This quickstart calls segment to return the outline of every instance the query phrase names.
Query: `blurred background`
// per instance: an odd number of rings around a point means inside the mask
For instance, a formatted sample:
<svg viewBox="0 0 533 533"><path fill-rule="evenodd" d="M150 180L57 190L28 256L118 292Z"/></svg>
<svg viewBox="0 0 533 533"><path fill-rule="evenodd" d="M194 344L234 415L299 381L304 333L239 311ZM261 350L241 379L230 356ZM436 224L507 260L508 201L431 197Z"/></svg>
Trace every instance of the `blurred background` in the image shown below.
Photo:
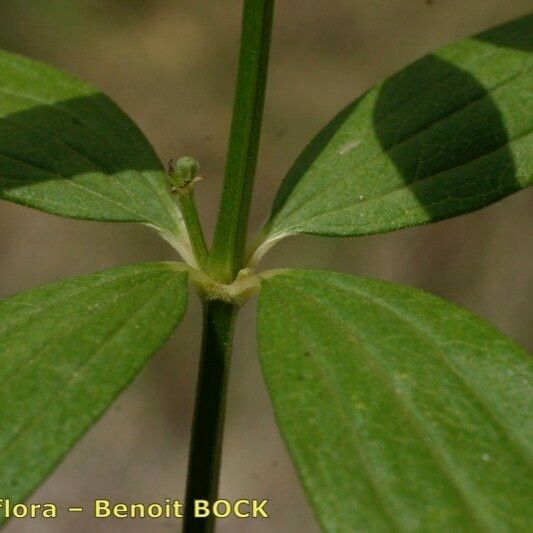
<svg viewBox="0 0 533 533"><path fill-rule="evenodd" d="M163 160L182 155L195 155L209 179L195 189L208 233L212 232L221 184L234 86L241 4L239 0L45 0L35 1L3 0L0 4L0 47L51 63L94 84L115 99L141 127ZM271 202L283 175L305 144L335 113L369 86L434 48L528 12L531 0L309 0L297 2L278 0L265 117L251 225L253 232L268 214ZM528 233L533 216L531 191L526 191L479 212L437 224L386 235L347 240L298 237L281 242L264 261L263 268L286 266L328 268L377 277L426 289L480 314L529 349L533 346L532 241ZM171 340L34 496L31 500L89 507L94 497L128 502L183 498L200 330L200 306L192 297L188 315ZM220 495L225 498L269 498L270 520L220 520L219 532L318 531L278 433L256 360L253 300L243 310L238 321L231 378ZM4 297L30 287L65 277L134 262L175 259L174 251L149 230L137 225L93 223L61 219L2 201L0 211L0 243L3 257L0 270L0 296ZM9 533L55 532L144 532L177 530L179 523L168 521L91 520L88 513L70 515L64 511L57 520L11 522L6 529Z"/></svg>

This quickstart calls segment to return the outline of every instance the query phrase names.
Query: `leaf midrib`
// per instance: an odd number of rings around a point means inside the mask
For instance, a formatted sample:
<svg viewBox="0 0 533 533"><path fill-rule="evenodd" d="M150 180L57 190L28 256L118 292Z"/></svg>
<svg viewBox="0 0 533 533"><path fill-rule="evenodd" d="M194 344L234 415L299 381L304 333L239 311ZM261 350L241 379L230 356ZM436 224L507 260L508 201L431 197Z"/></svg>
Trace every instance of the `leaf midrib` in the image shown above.
<svg viewBox="0 0 533 533"><path fill-rule="evenodd" d="M75 188L77 188L117 206L124 211L132 213L135 217L127 221L136 222L152 221L143 214L136 211L127 205L120 203L109 196L107 196L85 185L78 182L72 177L67 177L57 172L52 172L47 169L42 168L35 164L15 157L0 153L0 157L14 161L48 174ZM11 181L40 184L44 180L25 178L8 178L2 177L1 180L7 181ZM59 201L53 201L47 199L48 204L64 205ZM114 184L119 184L122 189L126 190L118 180L114 180ZM3 195L10 196L9 192L3 191Z"/></svg>
<svg viewBox="0 0 533 533"><path fill-rule="evenodd" d="M500 434L515 450L525 463L531 466L533 465L529 451L522 444L521 439L517 438L511 428L507 427L498 414L493 410L473 384L466 379L448 359L442 350L441 346L427 330L424 330L411 319L406 316L401 315L382 300L355 287L346 288L332 280L327 283L339 292L351 296L356 295L362 300L372 305L379 307L395 316L397 320L403 324L425 343L433 347L433 351L437 353L440 360L449 372L453 374L461 384L463 388L467 393L488 417L492 419L494 425L498 430ZM316 299L317 304L327 309L327 307ZM291 283L289 287L295 287Z"/></svg>
<svg viewBox="0 0 533 533"><path fill-rule="evenodd" d="M334 381L329 376L328 372L315 355L314 351L302 334L299 328L293 326L293 331L301 340L303 345L307 347L313 361L319 372L324 378L324 383L328 392L333 399L341 418L345 421L360 462L363 466L365 475L373 492L375 500L389 523L398 531L406 531L403 527L397 520L395 514L391 513L387 504L389 501L389 496L382 491L380 482L376 477L376 475L365 454L358 435L358 431L349 414L339 390ZM270 284L270 288L277 292L281 300L285 300L288 304L292 303L281 290L277 289L274 284ZM289 304L285 308L285 314L293 325L298 324L293 318L292 314L286 311L291 308ZM309 495L314 499L314 494Z"/></svg>
<svg viewBox="0 0 533 533"><path fill-rule="evenodd" d="M366 207L373 202L378 201L401 191L409 191L416 187L421 183L434 179L438 179L443 175L457 170L488 157L514 143L528 137L533 131L529 131L512 139L508 139L506 143L498 147L492 151L486 153L467 162L437 173L407 184L402 184L386 192L381 195L366 199L355 204L354 203L326 211L315 213L312 216L298 220L293 226L283 227L278 228L288 233L295 232L305 232L306 228L301 227L319 218L351 209L357 209L362 206ZM440 199L439 201L425 204L423 206L427 208L442 202ZM343 228L343 225L336 226L331 224L328 228ZM480 196L486 195L486 192ZM491 189L493 191L498 189Z"/></svg>
<svg viewBox="0 0 533 533"><path fill-rule="evenodd" d="M132 281L139 277L146 278L149 273L153 280L157 276L166 274L170 271L165 268L160 268L158 264L146 265L151 270L141 270L134 272L124 272L124 274L110 278L105 276L105 271L102 272L102 276L98 283L91 284L57 299L48 298L45 304L41 306L32 305L32 309L28 314L21 318L21 322L9 323L5 328L5 323L0 325L0 335L4 334L11 329L14 329L33 317L37 314L41 314L45 310L86 292L109 284L109 285L129 279ZM18 305L26 303L15 300L8 299L4 300L0 300L0 317L1 319L3 308L8 305ZM21 293L12 297L17 299L27 297L31 292L46 288L48 286L44 285ZM99 273L75 278L71 278L70 282L87 280L90 276L98 276Z"/></svg>
<svg viewBox="0 0 533 533"><path fill-rule="evenodd" d="M44 350L41 350L42 346L34 347L30 350L30 356L24 359L20 365L16 367L9 373L0 380L0 388L15 376L42 356L42 351L46 352L52 347L62 342L63 339L68 336L82 325L93 320L96 313L100 313L110 307L116 306L117 302L139 290L140 287L156 280L160 276L156 276L145 280L135 286L129 287L125 290L115 294L113 300L107 301L103 304L95 308L92 308L90 312L84 315L84 317L71 322L67 328L61 330L60 334L56 337L46 338L45 341L46 346ZM11 332L16 328L9 328L2 333ZM17 327L24 326L28 320L24 320L23 324L17 324ZM166 274L170 275L170 272Z"/></svg>
<svg viewBox="0 0 533 533"><path fill-rule="evenodd" d="M398 103L384 115L378 118L373 126L377 127L381 124L393 114L421 96L426 94L434 90L434 85L428 87L424 86L423 90L412 95ZM476 56L473 61L469 61L466 65L461 65L462 69L470 70L474 67L482 60L487 60L501 50L497 48L491 48L480 56ZM385 80L361 95L359 99L363 99L368 98L373 91L379 91L386 81ZM457 73L449 72L444 76L435 81L436 86L440 86L451 77ZM361 141L368 138L373 129L372 127L368 127L361 132ZM295 207L286 211L287 219L299 207ZM439 54L432 54L436 57L448 62L446 58L440 58ZM392 78L404 71L401 70L395 74L392 74ZM416 61L420 61L429 56L424 56Z"/></svg>
<svg viewBox="0 0 533 533"><path fill-rule="evenodd" d="M90 126L81 118L77 115L73 114L68 110L61 106L59 101L51 104L45 100L40 99L34 96L29 96L29 95L8 90L4 87L0 87L0 93L2 93L31 102L49 107L53 106L57 110L79 121L91 134L95 135L102 140L113 149L115 153L121 153L120 147L115 146L109 139ZM155 185L150 177L146 175L142 172L131 168L132 172L138 173L141 178L145 179L156 196L160 199L162 204L166 206L166 211L170 216L171 220L177 223L176 217L174 212L168 209L168 199L163 197L160 188ZM172 228L173 230L177 228Z"/></svg>
<svg viewBox="0 0 533 533"><path fill-rule="evenodd" d="M307 301L309 306L319 312L321 316L331 316L331 326L346 333L352 344L361 348L361 353L364 354L375 374L385 385L398 401L411 424L412 429L419 435L421 441L429 452L438 468L453 488L463 503L468 513L479 526L481 531L495 531L487 525L494 521L490 517L480 516L476 504L470 500L475 493L471 488L469 479L457 479L455 473L448 463L454 465L455 461L436 447L432 430L426 426L423 418L416 414L417 410L391 382L387 373L379 362L379 358L371 355L367 347L354 332L344 318L318 300L306 290L299 289L292 284L280 282L285 287ZM466 482L467 486L463 486Z"/></svg>
<svg viewBox="0 0 533 533"><path fill-rule="evenodd" d="M72 373L72 378L65 384L61 387L62 393L56 397L51 393L51 401L45 404L42 409L38 410L23 426L18 429L12 437L0 450L0 457L5 454L22 435L34 424L39 421L41 416L48 411L49 407L52 402L58 402L69 393L71 386L83 377L81 371L90 365L95 359L120 332L124 329L147 307L151 304L170 283L174 278L170 277L168 281L159 288L159 290L152 293L152 298L148 298L136 311L133 315L129 315L126 319L119 324L117 328L102 344L94 353L89 356L77 370Z"/></svg>
<svg viewBox="0 0 533 533"><path fill-rule="evenodd" d="M486 98L490 97L497 90L530 73L532 69L527 69L511 76L482 93L475 98L460 106L455 108L448 113L432 123L417 130L401 141L394 143L386 149L380 151L364 161L357 162L357 166L368 166L374 161L389 154L393 150L419 136L428 130L456 114L463 112L471 106ZM299 220L295 226L284 226L294 214L306 210L332 188L338 185L339 181L346 181L350 179L349 174L355 172L353 167L337 180L325 180L325 185L302 203L297 203L287 210L280 209L271 224L277 231L281 230L288 231L292 230L300 224L305 223L314 218ZM528 135L530 131L513 139L507 139L505 143L494 150L464 163L449 168L421 179L415 180L388 191L379 196L363 200L359 205L384 197L400 189L406 188L443 173L454 170L492 153L516 140ZM279 226L275 222L281 218ZM350 205L343 208L354 207Z"/></svg>
<svg viewBox="0 0 533 533"><path fill-rule="evenodd" d="M520 438L515 435L512 429L505 424L498 413L493 410L473 384L466 379L446 356L437 340L424 328L417 324L407 315L401 315L384 301L357 288L347 289L332 282L332 284L338 291L349 295L352 291L362 299L370 304L378 306L394 315L400 322L404 324L420 339L434 347L434 351L447 369L455 376L474 401L493 422L498 429L501 436L503 436L519 455L529 466L533 466L533 461L530 453L524 446Z"/></svg>
<svg viewBox="0 0 533 533"><path fill-rule="evenodd" d="M0 118L3 121L11 122L24 129L34 132L39 136L50 139L54 143L66 148L70 152L80 157L89 164L93 168L95 173L101 174L105 176L113 176L120 170L108 170L103 167L101 163L83 153L78 149L72 146L63 139L53 134L47 130L40 130L31 126L25 122L15 119L11 116L5 116ZM75 176L70 177L64 176L55 171L42 168L33 163L5 154L0 154L5 157L15 160L27 165L43 171L52 174L69 181L75 178ZM114 183L119 185L121 189L125 191L135 202L139 202L143 199L133 194L135 192L125 187L118 179L114 179ZM135 169L123 169L126 171L145 177L143 172Z"/></svg>

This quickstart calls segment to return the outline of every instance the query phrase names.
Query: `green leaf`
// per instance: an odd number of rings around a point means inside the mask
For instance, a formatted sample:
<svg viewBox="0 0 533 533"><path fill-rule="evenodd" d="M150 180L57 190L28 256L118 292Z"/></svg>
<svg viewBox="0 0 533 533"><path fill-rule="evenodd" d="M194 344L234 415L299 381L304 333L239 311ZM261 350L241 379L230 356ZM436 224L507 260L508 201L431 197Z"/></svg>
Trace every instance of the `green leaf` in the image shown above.
<svg viewBox="0 0 533 533"><path fill-rule="evenodd" d="M182 317L187 306L187 273L171 263L155 263L123 267L86 276L65 280L28 291L0 302L0 403L2 410L0 429L0 496L16 502L28 496L46 477L82 434L88 429L135 376L151 356L169 336ZM4 515L0 507L0 522Z"/></svg>
<svg viewBox="0 0 533 533"><path fill-rule="evenodd" d="M290 169L275 200L271 216L261 235L271 244L286 235L298 233L334 236L368 235L436 221L479 209L531 184L533 176L532 130L533 126L532 74L533 16L529 16L444 48L432 55L426 56L375 87L347 107L315 137Z"/></svg>
<svg viewBox="0 0 533 533"><path fill-rule="evenodd" d="M528 531L532 522L532 388L533 364L528 354L489 325L468 312L422 291L370 279L325 272L307 271L283 271L263 281L259 307L259 342L261 362L280 428L318 518L326 531L482 531L487 532Z"/></svg>
<svg viewBox="0 0 533 533"><path fill-rule="evenodd" d="M133 122L107 97L95 89L49 66L0 50L0 197L58 215L75 218L108 221L133 221L146 223L173 235L180 235L180 217L160 162L151 146Z"/></svg>

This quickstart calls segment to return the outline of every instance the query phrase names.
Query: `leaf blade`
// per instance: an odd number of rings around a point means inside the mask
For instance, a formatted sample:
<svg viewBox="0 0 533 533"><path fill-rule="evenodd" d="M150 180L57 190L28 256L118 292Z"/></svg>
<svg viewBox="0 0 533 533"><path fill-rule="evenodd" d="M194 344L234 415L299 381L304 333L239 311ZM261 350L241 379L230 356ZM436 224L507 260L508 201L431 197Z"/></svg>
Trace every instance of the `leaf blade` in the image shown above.
<svg viewBox="0 0 533 533"><path fill-rule="evenodd" d="M65 280L31 290L0 302L0 398L5 411L0 429L0 493L14 501L20 501L35 489L80 437L100 416L114 399L131 381L158 347L166 340L183 316L187 303L187 273L176 269L172 264L155 263L113 269L96 274Z"/></svg>
<svg viewBox="0 0 533 533"><path fill-rule="evenodd" d="M142 222L177 236L181 230L179 212L170 194L163 168L152 147L132 121L107 97L92 87L49 66L5 51L0 51L0 197L57 215L92 220Z"/></svg>
<svg viewBox="0 0 533 533"><path fill-rule="evenodd" d="M275 199L271 215L262 233L266 241L275 241L282 235L301 233L328 236L370 235L432 222L476 210L530 185L533 179L532 131L533 121L530 86L532 81L533 16L527 16L474 37L455 43L419 60L372 89L347 107L313 139L289 171Z"/></svg>
<svg viewBox="0 0 533 533"><path fill-rule="evenodd" d="M437 530L478 531L526 530L532 514L528 502L532 484L525 474L533 465L531 403L533 365L525 352L475 316L435 297L416 290L373 280L324 272L288 271L264 280L260 296L258 329L261 364L280 427L315 511L327 531L342 531L348 529L418 531Z"/></svg>

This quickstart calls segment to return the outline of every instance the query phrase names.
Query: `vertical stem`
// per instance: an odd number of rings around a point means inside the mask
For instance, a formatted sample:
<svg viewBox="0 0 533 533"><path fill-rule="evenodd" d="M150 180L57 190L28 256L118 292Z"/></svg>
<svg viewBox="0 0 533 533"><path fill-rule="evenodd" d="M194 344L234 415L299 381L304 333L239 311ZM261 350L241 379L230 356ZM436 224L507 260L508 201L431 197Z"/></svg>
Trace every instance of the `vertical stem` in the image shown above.
<svg viewBox="0 0 533 533"><path fill-rule="evenodd" d="M230 365L232 339L237 308L230 304L219 301L204 302L203 332L201 356L197 386L187 481L187 490L185 504L184 533L206 533L214 531L215 521L213 515L203 518L194 517L194 501L200 499L212 502L217 498L220 469L227 384Z"/></svg>
<svg viewBox="0 0 533 533"><path fill-rule="evenodd" d="M210 273L221 282L231 282L243 265L247 232L247 224L257 157L264 102L274 0L244 0L238 72L224 183L209 265ZM214 530L215 520L212 515L202 518L194 515L194 501L200 499L211 501L217 498L220 469L226 393L230 362L234 323L237 310L236 306L220 301L211 301L204 304L204 317L202 347L192 434L185 506L184 533L209 533Z"/></svg>
<svg viewBox="0 0 533 533"><path fill-rule="evenodd" d="M211 257L210 268L213 275L222 282L230 282L243 266L248 218L258 151L263 111L273 13L274 0L244 0L241 33L241 40L235 97L221 203L216 226Z"/></svg>

